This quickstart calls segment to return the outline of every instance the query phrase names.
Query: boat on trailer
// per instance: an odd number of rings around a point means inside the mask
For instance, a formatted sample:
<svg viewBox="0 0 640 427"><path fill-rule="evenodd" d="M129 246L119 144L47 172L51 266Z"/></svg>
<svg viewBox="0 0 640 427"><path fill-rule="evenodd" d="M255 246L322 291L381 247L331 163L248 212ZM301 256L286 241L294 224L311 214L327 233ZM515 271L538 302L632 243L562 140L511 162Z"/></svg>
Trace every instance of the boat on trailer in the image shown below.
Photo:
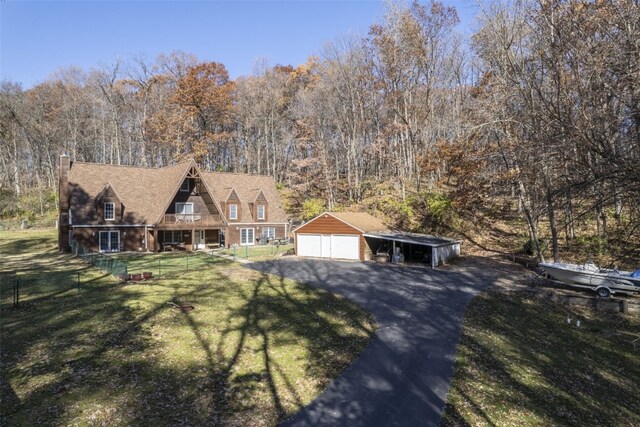
<svg viewBox="0 0 640 427"><path fill-rule="evenodd" d="M564 283L570 286L593 290L601 297L607 297L611 294L619 293L632 295L640 292L640 268L633 272L625 271L619 271L615 269L603 269L590 262L580 265L576 264L548 262L538 264L551 278Z"/></svg>

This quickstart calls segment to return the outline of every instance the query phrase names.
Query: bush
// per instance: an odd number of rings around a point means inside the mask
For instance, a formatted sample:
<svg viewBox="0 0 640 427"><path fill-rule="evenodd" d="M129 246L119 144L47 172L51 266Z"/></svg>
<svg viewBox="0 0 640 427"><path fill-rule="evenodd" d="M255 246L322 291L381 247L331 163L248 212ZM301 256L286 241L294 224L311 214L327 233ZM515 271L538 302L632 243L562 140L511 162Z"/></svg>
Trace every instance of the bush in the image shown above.
<svg viewBox="0 0 640 427"><path fill-rule="evenodd" d="M324 212L325 210L325 204L323 200L314 198L310 198L303 202L302 213L303 219L306 221L311 219Z"/></svg>
<svg viewBox="0 0 640 427"><path fill-rule="evenodd" d="M536 255L536 247L533 240L529 239L526 242L523 247L523 252L527 255ZM548 247L548 243L543 239L538 239L538 245L539 247L541 252L545 252L546 251Z"/></svg>
<svg viewBox="0 0 640 427"><path fill-rule="evenodd" d="M411 230L415 228L415 219L416 215L415 202L415 197L409 196L404 200L397 198L387 197L381 201L381 209L385 215L393 219L396 225L405 230Z"/></svg>
<svg viewBox="0 0 640 427"><path fill-rule="evenodd" d="M445 224L452 221L456 216L455 210L453 207L452 200L446 195L438 193L428 193L425 198L426 204L429 210L429 214L436 223L441 224Z"/></svg>

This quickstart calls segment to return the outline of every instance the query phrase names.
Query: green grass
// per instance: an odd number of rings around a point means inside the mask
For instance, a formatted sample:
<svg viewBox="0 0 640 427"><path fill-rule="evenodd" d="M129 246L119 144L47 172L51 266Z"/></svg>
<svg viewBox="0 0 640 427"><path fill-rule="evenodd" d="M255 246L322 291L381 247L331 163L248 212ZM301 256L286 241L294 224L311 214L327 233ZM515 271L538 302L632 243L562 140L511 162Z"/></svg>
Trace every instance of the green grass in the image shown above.
<svg viewBox="0 0 640 427"><path fill-rule="evenodd" d="M26 294L20 308L12 308L10 296L3 295L0 302L2 347L1 384L2 409L0 425L205 425L273 425L307 404L361 352L374 332L373 320L368 314L340 297L293 282L250 270L224 259L209 257L195 270L140 284L119 284L116 279L89 268L72 257L55 253L55 235L50 232L1 232L2 270L17 270L18 275L40 277L35 283L48 286L44 292L33 295ZM79 290L66 281L76 271L82 271L85 280ZM196 309L184 314L167 302L190 302ZM143 257L130 261L146 268Z"/></svg>
<svg viewBox="0 0 640 427"><path fill-rule="evenodd" d="M640 334L640 316L605 313L587 309L566 308L550 302L521 295L506 295L495 293L485 293L473 300L467 311L456 358L455 371L442 424L455 426L562 425L640 426L640 342L632 343ZM582 322L579 328L574 324L578 318Z"/></svg>
<svg viewBox="0 0 640 427"><path fill-rule="evenodd" d="M184 252L137 253L111 254L111 256L127 264L129 274L142 273L147 271L153 273L154 277L168 277L209 268L220 265L220 260L209 254L202 252Z"/></svg>
<svg viewBox="0 0 640 427"><path fill-rule="evenodd" d="M221 251L219 253L224 255L235 256L239 258L246 258L254 260L258 260L267 259L279 256L293 249L295 245L291 244L277 246L269 244L270 245L240 246L233 248L228 248Z"/></svg>

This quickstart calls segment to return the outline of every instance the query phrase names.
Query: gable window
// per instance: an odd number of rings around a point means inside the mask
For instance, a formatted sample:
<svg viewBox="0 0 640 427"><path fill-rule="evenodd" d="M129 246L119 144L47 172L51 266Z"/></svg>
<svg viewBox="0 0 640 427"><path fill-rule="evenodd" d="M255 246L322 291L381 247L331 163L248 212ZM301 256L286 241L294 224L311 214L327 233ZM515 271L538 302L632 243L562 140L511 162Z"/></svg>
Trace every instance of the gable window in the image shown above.
<svg viewBox="0 0 640 427"><path fill-rule="evenodd" d="M238 216L237 213L237 205L235 204L230 204L229 207L229 219L236 220Z"/></svg>
<svg viewBox="0 0 640 427"><path fill-rule="evenodd" d="M194 213L193 210L193 203L183 203L179 202L175 204L175 208L176 214L181 214L190 215Z"/></svg>
<svg viewBox="0 0 640 427"><path fill-rule="evenodd" d="M266 213L265 205L257 205L257 219L260 220L264 220L265 218L265 211Z"/></svg>
<svg viewBox="0 0 640 427"><path fill-rule="evenodd" d="M115 220L115 203L111 202L107 202L105 203L104 204L104 216L105 220Z"/></svg>
<svg viewBox="0 0 640 427"><path fill-rule="evenodd" d="M241 228L240 231L240 244L243 245L255 245L254 228Z"/></svg>
<svg viewBox="0 0 640 427"><path fill-rule="evenodd" d="M177 222L182 221L194 221L193 203L178 202L175 204L176 220Z"/></svg>
<svg viewBox="0 0 640 427"><path fill-rule="evenodd" d="M268 239L275 239L275 227L263 227L262 230L262 236L267 238Z"/></svg>
<svg viewBox="0 0 640 427"><path fill-rule="evenodd" d="M190 191L189 180L185 179L182 184L180 188L180 191L183 192L188 192Z"/></svg>

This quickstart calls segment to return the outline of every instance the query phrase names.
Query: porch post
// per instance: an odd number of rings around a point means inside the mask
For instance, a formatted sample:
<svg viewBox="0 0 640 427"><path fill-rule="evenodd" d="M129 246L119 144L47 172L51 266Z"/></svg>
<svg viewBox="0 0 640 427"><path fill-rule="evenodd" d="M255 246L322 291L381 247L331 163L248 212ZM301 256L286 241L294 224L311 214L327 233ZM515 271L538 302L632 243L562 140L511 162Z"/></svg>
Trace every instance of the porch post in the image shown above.
<svg viewBox="0 0 640 427"><path fill-rule="evenodd" d="M157 252L158 244L158 233L157 229L154 228L153 233L154 239L153 252Z"/></svg>
<svg viewBox="0 0 640 427"><path fill-rule="evenodd" d="M195 239L195 229L192 229L191 231L191 235L192 247L191 251L195 251L196 246Z"/></svg>

